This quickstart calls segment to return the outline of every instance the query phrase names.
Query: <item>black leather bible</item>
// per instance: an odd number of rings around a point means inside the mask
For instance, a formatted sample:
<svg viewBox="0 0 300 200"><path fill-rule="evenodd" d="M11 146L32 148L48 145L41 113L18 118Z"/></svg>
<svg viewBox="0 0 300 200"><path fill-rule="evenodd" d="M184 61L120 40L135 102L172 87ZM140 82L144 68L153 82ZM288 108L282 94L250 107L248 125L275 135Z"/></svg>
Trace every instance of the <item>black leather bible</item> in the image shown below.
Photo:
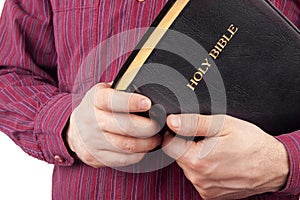
<svg viewBox="0 0 300 200"><path fill-rule="evenodd" d="M300 129L300 31L270 3L264 0L170 0L165 6L136 48L121 69L114 82L113 87L120 90L139 93L149 97L153 103L153 107L148 114L158 120L163 127L167 114L175 113L227 114L253 123L272 135L279 135Z"/></svg>

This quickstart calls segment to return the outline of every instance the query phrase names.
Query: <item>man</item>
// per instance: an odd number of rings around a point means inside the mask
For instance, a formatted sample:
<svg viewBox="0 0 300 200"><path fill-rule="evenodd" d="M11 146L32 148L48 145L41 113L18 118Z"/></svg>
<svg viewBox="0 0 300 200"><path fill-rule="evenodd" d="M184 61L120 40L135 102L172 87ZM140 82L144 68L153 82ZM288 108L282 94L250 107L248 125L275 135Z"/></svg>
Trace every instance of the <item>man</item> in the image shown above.
<svg viewBox="0 0 300 200"><path fill-rule="evenodd" d="M202 142L196 143L173 137L167 134L163 139L157 135L157 124L151 120L128 113L148 111L151 106L150 100L144 96L112 90L108 82L112 81L129 54L127 53L109 63L110 50L104 52L97 65L110 64L101 71L102 76L90 81L85 78L92 77L97 69L86 60L92 50L112 36L131 29L149 26L166 2L166 0L125 1L73 0L7 0L3 10L0 33L0 87L1 109L0 128L26 152L39 159L55 164L53 175L53 199L200 199L225 198L298 199L300 190L299 170L300 140L299 131L280 136L276 139L252 124L224 115L224 124L221 132L218 136L212 135L209 129L212 119L220 116L185 115L169 116L167 120L169 127L177 133L186 136L194 133L201 136L219 137L216 145L205 158L196 157L203 146ZM174 158L178 158L176 163L155 171L144 173L128 173L114 168L137 163L144 157L146 153L163 143L165 153ZM299 1L291 0L274 1L273 2L294 23L299 27ZM114 50L118 53L121 49L131 47L141 38L142 32L137 31L133 38L129 35L127 39L120 41ZM83 98L71 94L76 92L85 94Z"/></svg>

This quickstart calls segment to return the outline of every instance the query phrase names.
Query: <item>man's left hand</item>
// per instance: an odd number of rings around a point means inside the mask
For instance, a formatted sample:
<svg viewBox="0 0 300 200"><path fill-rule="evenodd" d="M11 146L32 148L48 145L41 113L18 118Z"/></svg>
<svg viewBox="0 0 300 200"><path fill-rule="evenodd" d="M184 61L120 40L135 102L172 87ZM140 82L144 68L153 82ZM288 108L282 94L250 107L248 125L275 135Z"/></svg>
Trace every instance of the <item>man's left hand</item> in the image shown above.
<svg viewBox="0 0 300 200"><path fill-rule="evenodd" d="M184 114L182 115L170 115L167 119L167 124L174 132L184 137L175 137L169 134L165 135L163 146L163 150L171 157L175 159L184 172L186 176L204 199L236 199L243 198L257 194L268 192L274 192L280 190L286 182L289 171L288 156L285 148L282 143L253 124L225 115L206 116L194 114ZM205 136L205 139L198 142L183 139L186 136Z"/></svg>

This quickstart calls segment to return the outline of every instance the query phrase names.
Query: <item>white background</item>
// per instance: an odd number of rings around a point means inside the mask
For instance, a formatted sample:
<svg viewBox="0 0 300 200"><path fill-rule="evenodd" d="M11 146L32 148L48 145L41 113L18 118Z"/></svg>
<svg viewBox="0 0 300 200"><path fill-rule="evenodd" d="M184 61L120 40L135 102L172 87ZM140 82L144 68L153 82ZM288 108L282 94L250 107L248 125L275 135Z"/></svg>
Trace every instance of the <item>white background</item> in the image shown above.
<svg viewBox="0 0 300 200"><path fill-rule="evenodd" d="M53 166L29 156L25 153L7 137L4 133L0 132L0 200L51 200L51 184L52 172ZM0 0L0 9L1 11L5 0Z"/></svg>

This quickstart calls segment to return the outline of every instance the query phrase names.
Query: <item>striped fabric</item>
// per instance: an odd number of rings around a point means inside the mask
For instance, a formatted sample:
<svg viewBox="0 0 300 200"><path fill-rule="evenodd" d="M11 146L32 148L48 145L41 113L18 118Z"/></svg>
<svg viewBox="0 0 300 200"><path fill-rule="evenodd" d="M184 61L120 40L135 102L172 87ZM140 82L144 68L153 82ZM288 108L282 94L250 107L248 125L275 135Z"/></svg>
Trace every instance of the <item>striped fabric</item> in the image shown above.
<svg viewBox="0 0 300 200"><path fill-rule="evenodd" d="M5 4L0 22L0 130L5 133L28 154L49 163L55 164L53 175L53 199L105 199L201 199L198 193L184 175L182 171L175 163L154 172L135 174L127 173L108 168L95 169L87 166L68 153L62 138L62 134L72 110L79 102L82 94L95 83L101 81L112 81L120 67L126 59L130 52L121 52L125 49L132 49L145 31L136 29L133 34L125 34L116 38L111 42L105 41L112 36L131 29L149 26L167 0L146 0L142 3L135 0L7 0ZM300 131L277 137L285 144L289 151L290 161L290 175L286 186L280 194L287 196L277 196L278 194L263 194L248 199L299 199L300 185ZM296 26L300 27L300 0L271 0ZM93 50L98 44L102 44L100 56Z"/></svg>

